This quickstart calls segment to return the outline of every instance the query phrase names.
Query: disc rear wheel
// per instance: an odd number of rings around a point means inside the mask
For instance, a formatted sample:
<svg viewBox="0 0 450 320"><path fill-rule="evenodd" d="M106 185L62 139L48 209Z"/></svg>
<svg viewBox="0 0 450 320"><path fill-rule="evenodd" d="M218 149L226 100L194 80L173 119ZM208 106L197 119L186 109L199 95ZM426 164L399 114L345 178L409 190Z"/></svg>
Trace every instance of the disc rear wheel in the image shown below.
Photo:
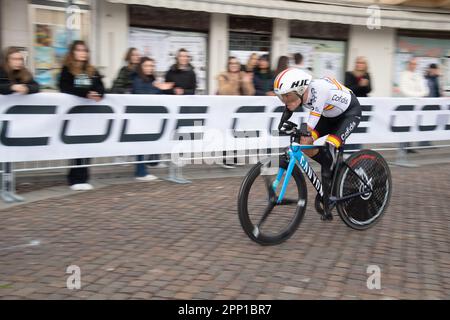
<svg viewBox="0 0 450 320"><path fill-rule="evenodd" d="M337 210L341 218L349 227L359 230L364 230L372 226L381 218L389 204L392 190L392 184L390 170L384 158L377 152L370 150L362 150L355 153L346 160L348 167L344 165L340 171L337 181L336 194L338 198L349 196L354 194L361 193L360 195L341 201L337 202Z"/></svg>

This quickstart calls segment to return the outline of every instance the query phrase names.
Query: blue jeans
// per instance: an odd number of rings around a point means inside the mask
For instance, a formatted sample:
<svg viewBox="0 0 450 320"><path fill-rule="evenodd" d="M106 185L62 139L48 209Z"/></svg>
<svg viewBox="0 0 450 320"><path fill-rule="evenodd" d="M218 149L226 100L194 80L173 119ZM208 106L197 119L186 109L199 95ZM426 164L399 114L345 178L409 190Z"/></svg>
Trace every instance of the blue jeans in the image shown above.
<svg viewBox="0 0 450 320"><path fill-rule="evenodd" d="M144 177L148 174L147 170L146 165L145 163L139 163L137 164L136 165L135 176L138 177ZM144 159L144 155L138 155L136 159L136 161L143 161Z"/></svg>

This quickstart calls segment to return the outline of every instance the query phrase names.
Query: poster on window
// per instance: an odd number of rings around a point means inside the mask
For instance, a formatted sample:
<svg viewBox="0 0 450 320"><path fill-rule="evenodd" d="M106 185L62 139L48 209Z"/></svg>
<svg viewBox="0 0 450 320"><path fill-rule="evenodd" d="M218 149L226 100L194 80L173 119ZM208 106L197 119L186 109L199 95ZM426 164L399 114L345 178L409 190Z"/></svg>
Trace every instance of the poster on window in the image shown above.
<svg viewBox="0 0 450 320"><path fill-rule="evenodd" d="M36 81L38 82L42 89L56 89L57 85L57 79L61 69L64 60L68 52L69 41L80 40L81 38L81 30L67 30L63 25L52 25L36 24L34 37L35 41L34 46L34 66L36 73Z"/></svg>
<svg viewBox="0 0 450 320"><path fill-rule="evenodd" d="M314 59L314 47L312 44L300 43L296 42L298 41L290 41L289 44L288 51L290 54L290 64L294 66L295 62L293 56L296 53L300 53L303 57L303 67L307 70L308 70L312 73L313 69Z"/></svg>
<svg viewBox="0 0 450 320"><path fill-rule="evenodd" d="M288 52L291 57L296 53L302 53L304 60L304 67L312 73L313 77L318 78L330 76L340 81L344 81L345 49L345 41L338 41L314 39L290 38L289 41Z"/></svg>
<svg viewBox="0 0 450 320"><path fill-rule="evenodd" d="M342 66L343 54L339 53L323 52L317 54L316 61L315 65L318 73L320 76L318 77L329 77L337 79L341 78Z"/></svg>
<svg viewBox="0 0 450 320"><path fill-rule="evenodd" d="M142 56L147 56L155 59L156 69L157 72L166 71L170 62L170 59L168 54L169 48L168 36L168 32L159 30L152 30L150 33L149 29L134 28L130 28L129 41L130 47L134 47L139 50Z"/></svg>

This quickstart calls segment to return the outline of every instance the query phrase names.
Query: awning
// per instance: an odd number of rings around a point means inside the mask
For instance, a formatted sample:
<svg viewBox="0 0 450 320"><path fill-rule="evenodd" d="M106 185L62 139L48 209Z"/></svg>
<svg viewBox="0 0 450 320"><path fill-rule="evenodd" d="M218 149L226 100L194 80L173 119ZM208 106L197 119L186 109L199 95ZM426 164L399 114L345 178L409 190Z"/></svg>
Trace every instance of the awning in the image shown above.
<svg viewBox="0 0 450 320"><path fill-rule="evenodd" d="M112 3L117 3L149 6L214 13L220 13L282 19L339 23L353 25L367 25L371 12L370 7L360 4L335 5L330 3L310 3L276 0L161 0L107 0ZM450 11L441 9L435 13L431 10L418 8L412 10L395 6L380 6L380 27L450 31Z"/></svg>

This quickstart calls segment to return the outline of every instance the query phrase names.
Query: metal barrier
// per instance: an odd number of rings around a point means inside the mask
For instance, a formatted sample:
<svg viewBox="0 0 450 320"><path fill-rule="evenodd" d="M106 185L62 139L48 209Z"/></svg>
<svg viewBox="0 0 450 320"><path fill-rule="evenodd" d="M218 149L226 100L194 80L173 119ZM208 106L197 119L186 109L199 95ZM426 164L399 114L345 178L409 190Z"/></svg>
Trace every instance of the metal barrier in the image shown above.
<svg viewBox="0 0 450 320"><path fill-rule="evenodd" d="M18 202L23 202L25 198L18 196L16 193L15 180L14 163L5 163L2 167L2 174L1 185L0 196L3 201L7 203Z"/></svg>
<svg viewBox="0 0 450 320"><path fill-rule="evenodd" d="M137 156L120 156L116 157L94 158L91 164L73 165L67 165L68 160L58 160L40 161L17 163L2 163L0 168L1 180L0 198L6 203L19 202L24 201L24 198L16 194L16 173L49 170L67 169L71 168L90 167L99 167L125 165L156 163L168 163L168 174L167 178L161 178L164 180L183 184L192 182L183 177L183 173L182 168L185 162L189 161L213 159L223 160L224 156L196 157L187 157L181 158L175 163L170 159L147 160L141 161L127 161L131 158L135 158ZM398 147L378 148L370 148L376 151L393 151L397 150L396 160L389 164L406 167L416 167L417 165L409 162L405 150L412 149L424 149L445 148L450 147L450 144L442 145L420 146L402 148ZM258 153L252 154L246 152L242 155L238 154L227 154L225 158L243 158L248 157L251 164L250 157L258 157L279 155L283 153L276 152L261 154ZM359 150L354 149L352 150L346 150L346 152L353 152ZM121 160L126 159L126 161Z"/></svg>
<svg viewBox="0 0 450 320"><path fill-rule="evenodd" d="M66 164L71 160L60 160L38 161L15 163L0 163L1 186L0 193L0 197L5 203L23 202L24 198L16 194L16 173L50 170L56 170L87 167L99 167L125 165L156 163L161 163L169 162L169 176L165 180L181 183L183 182L181 167L174 168L177 166L169 159L148 160L140 161L117 161L113 162L112 159L134 158L137 156L126 156L122 157L93 158L91 164L70 165Z"/></svg>

